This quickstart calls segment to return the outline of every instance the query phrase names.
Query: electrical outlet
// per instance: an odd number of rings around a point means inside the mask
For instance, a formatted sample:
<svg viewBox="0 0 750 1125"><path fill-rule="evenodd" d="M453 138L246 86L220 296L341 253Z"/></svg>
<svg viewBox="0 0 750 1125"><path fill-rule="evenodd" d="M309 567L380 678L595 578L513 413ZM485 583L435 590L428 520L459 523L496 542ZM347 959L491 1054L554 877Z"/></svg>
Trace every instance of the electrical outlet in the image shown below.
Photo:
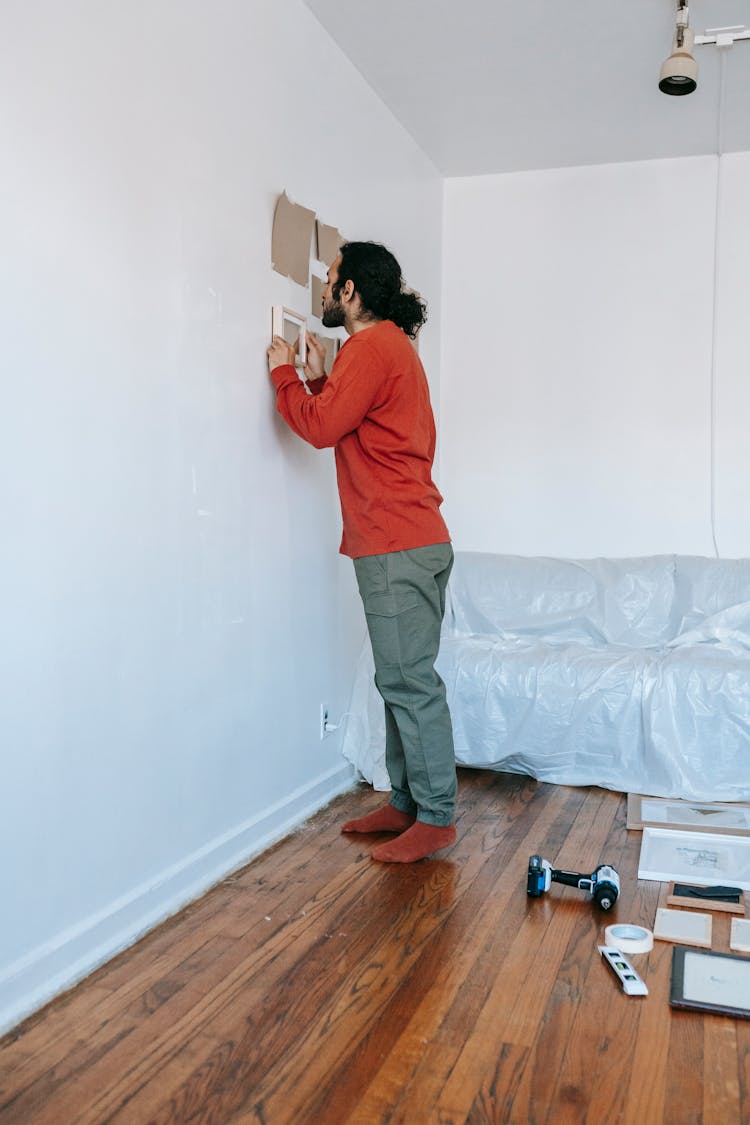
<svg viewBox="0 0 750 1125"><path fill-rule="evenodd" d="M323 740L328 732L327 730L327 726L329 718L329 709L327 704L321 702L320 707L320 739Z"/></svg>

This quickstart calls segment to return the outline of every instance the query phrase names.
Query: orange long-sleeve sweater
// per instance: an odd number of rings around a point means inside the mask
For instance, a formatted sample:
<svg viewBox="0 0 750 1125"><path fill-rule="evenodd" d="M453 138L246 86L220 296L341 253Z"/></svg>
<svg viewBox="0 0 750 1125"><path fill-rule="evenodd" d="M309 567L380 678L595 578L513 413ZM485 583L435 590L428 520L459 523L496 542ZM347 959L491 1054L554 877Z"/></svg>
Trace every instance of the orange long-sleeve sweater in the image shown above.
<svg viewBox="0 0 750 1125"><path fill-rule="evenodd" d="M438 509L443 501L431 475L435 449L435 427L426 376L418 356L404 332L391 321L381 321L352 335L340 350L329 376L309 384L312 395L307 394L293 365L278 366L270 373L277 392L277 409L291 428L316 448L334 447L343 524L340 552L353 558L415 548L450 541L448 530Z"/></svg>

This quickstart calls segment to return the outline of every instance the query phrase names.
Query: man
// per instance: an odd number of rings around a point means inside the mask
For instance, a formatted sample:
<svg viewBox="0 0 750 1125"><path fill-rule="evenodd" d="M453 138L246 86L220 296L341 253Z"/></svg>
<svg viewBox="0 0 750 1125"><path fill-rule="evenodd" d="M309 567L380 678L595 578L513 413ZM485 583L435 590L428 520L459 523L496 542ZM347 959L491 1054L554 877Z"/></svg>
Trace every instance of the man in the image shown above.
<svg viewBox="0 0 750 1125"><path fill-rule="evenodd" d="M376 685L385 702L386 762L392 789L390 804L342 826L345 833L392 832L397 838L373 848L372 857L382 862L415 862L455 842L456 775L451 722L442 681L434 669L445 606L445 590L454 559L449 534L438 508L443 500L430 477L435 449L435 428L425 371L408 337L414 337L425 319L425 307L415 294L404 292L399 263L386 248L371 242L346 243L329 269L321 319L326 327L345 327L350 337L341 348L329 376L325 377L323 344L308 333L307 393L294 368L295 349L277 335L268 351L270 373L277 392L277 410L296 433L317 448L334 446L343 522L341 553L352 556L374 655Z"/></svg>

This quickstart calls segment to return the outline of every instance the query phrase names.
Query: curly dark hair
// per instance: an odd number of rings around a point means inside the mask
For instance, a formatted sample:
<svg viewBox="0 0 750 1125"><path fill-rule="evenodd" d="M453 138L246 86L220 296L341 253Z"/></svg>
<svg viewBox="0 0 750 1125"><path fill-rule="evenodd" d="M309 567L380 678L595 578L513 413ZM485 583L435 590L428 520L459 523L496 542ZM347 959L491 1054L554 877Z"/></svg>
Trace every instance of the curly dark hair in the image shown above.
<svg viewBox="0 0 750 1125"><path fill-rule="evenodd" d="M411 339L415 337L427 318L426 305L416 294L403 289L404 282L399 263L391 252L383 245L373 242L347 242L340 248L341 262L339 266L337 283L333 286L333 296L338 300L342 286L350 279L359 297L364 315L394 321Z"/></svg>

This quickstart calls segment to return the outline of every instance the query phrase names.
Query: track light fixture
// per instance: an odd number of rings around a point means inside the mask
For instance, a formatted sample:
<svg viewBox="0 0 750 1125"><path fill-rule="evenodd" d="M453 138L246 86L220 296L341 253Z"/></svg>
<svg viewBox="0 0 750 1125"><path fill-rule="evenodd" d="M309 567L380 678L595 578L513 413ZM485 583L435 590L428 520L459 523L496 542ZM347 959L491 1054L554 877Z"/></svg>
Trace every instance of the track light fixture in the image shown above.
<svg viewBox="0 0 750 1125"><path fill-rule="evenodd" d="M703 35L694 35L688 24L688 0L678 0L676 22L672 53L662 65L660 74L659 87L662 92L671 95L683 95L691 93L696 89L698 68L692 53L694 46L712 44L720 48L730 47L738 40L750 40L750 30L741 25L709 29Z"/></svg>
<svg viewBox="0 0 750 1125"><path fill-rule="evenodd" d="M666 94L676 96L689 94L696 89L698 68L692 53L694 42L694 34L688 25L688 7L687 0L678 0L675 31L672 54L663 62L660 73L659 89Z"/></svg>

